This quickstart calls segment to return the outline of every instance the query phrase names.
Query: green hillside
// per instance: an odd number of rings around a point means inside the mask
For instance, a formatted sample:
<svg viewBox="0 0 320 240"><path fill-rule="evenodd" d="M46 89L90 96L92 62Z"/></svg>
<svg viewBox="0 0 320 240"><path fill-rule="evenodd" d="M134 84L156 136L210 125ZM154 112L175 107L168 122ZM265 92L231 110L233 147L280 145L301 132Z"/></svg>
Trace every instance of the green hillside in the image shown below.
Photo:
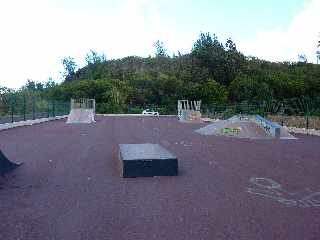
<svg viewBox="0 0 320 240"><path fill-rule="evenodd" d="M40 95L51 100L67 101L71 98L95 98L102 112L120 112L128 107L159 106L174 110L178 99L202 100L203 104L219 103L223 104L248 102L248 103L306 97L313 99L320 97L320 65L303 62L270 62L243 55L237 48L235 43L229 38L225 44L220 42L215 35L201 33L189 54L168 55L164 45L158 41L155 45L155 56L144 58L136 56L131 56L120 59L109 59L103 54L91 51L87 54L86 59L87 64L82 68L76 69L76 64L70 56L62 61L65 69L63 83L57 84L50 82L45 85L29 81L26 86L19 90L20 94L26 91Z"/></svg>

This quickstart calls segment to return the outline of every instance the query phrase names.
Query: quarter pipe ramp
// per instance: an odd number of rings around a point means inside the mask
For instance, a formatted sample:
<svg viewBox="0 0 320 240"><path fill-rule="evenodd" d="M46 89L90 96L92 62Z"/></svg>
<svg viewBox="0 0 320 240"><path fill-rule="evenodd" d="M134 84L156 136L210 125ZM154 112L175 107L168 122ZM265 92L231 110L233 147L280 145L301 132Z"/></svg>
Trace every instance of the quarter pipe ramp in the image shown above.
<svg viewBox="0 0 320 240"><path fill-rule="evenodd" d="M71 110L66 123L70 124L75 123L91 123L95 122L94 115L94 110L92 109L84 109L81 108L77 109L71 109Z"/></svg>
<svg viewBox="0 0 320 240"><path fill-rule="evenodd" d="M13 170L19 166L22 164L20 164L14 163L8 160L8 158L3 154L1 150L0 151L0 175L4 175L4 174Z"/></svg>

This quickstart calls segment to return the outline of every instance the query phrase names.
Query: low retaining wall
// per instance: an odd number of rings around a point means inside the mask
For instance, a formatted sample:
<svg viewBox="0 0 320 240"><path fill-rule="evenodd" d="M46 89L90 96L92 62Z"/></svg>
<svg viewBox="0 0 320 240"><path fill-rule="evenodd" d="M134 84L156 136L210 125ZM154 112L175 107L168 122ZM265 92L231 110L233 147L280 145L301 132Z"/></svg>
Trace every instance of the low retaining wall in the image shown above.
<svg viewBox="0 0 320 240"><path fill-rule="evenodd" d="M135 114L96 114L96 116L104 116L119 117L177 117L177 115L151 115Z"/></svg>
<svg viewBox="0 0 320 240"><path fill-rule="evenodd" d="M29 120L16 122L10 123L0 124L0 131L3 130L10 129L12 128L25 126L37 124L50 121L57 120L61 119L66 118L69 116L67 115L62 115L64 116L59 116L46 118L42 118L33 120Z"/></svg>
<svg viewBox="0 0 320 240"><path fill-rule="evenodd" d="M286 128L290 133L303 134L318 136L320 136L320 130L312 129L300 128L292 127L288 127L284 126L284 128Z"/></svg>
<svg viewBox="0 0 320 240"><path fill-rule="evenodd" d="M307 120L305 116L290 116L272 115L268 115L267 118L274 122L276 122L283 125L288 127L303 128L307 128ZM308 121L308 127L309 129L313 129L320 130L320 117L314 116L309 116Z"/></svg>

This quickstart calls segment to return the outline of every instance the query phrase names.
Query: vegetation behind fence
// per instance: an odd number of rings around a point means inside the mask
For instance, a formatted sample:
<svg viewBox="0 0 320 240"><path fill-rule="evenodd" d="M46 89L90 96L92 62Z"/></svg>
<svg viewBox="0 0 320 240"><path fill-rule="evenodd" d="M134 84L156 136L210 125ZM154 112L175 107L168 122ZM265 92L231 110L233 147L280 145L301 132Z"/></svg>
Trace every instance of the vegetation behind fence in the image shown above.
<svg viewBox="0 0 320 240"><path fill-rule="evenodd" d="M61 102L55 101L50 101L39 96L21 95L14 94L10 95L0 95L0 124L14 122L43 118L58 116L64 115L69 113L70 109L70 103Z"/></svg>
<svg viewBox="0 0 320 240"><path fill-rule="evenodd" d="M244 114L253 115L257 114L265 117L282 125L293 127L306 128L320 129L320 98L316 98L312 99L308 98L294 98L281 101L270 101L251 103L223 104L219 104L203 105L201 108L203 116L212 118L217 119L226 119L236 114Z"/></svg>
<svg viewBox="0 0 320 240"><path fill-rule="evenodd" d="M246 114L253 115L258 114L278 123L282 125L304 128L320 129L320 98L295 98L279 101L247 102L228 104L206 104L201 106L202 116L218 119L226 119L236 114ZM39 96L16 94L0 95L0 124L40 118L58 116L68 114L70 110L70 102L52 101ZM98 102L96 108L96 113L142 113L143 110L148 108L157 111L161 114L177 114L177 106L173 104L169 106L162 106L150 105L146 106L136 105L112 105L102 102Z"/></svg>

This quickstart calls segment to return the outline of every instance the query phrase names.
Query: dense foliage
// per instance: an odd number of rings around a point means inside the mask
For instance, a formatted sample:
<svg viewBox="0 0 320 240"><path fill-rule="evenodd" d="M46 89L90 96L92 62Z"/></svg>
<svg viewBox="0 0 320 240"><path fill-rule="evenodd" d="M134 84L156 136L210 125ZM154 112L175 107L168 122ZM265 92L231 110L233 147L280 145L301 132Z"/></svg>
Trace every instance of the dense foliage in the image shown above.
<svg viewBox="0 0 320 240"><path fill-rule="evenodd" d="M245 102L254 102L268 100L279 100L304 97L315 98L320 96L320 65L303 62L270 62L251 57L247 57L237 50L236 44L229 38L225 44L221 43L215 35L201 33L190 53L169 56L163 43L158 40L155 44L155 56L146 58L131 56L120 59L107 60L106 56L91 50L85 58L87 65L77 70L75 60L69 56L62 61L65 70L63 74L65 81L61 84L56 84L51 81L45 84L29 81L19 92L32 92L52 100L67 101L71 98L95 98L100 105L101 111L108 111L119 112L130 106L164 106L169 109L174 109L178 99L202 100L203 104ZM8 92L8 89L1 88L1 92Z"/></svg>

